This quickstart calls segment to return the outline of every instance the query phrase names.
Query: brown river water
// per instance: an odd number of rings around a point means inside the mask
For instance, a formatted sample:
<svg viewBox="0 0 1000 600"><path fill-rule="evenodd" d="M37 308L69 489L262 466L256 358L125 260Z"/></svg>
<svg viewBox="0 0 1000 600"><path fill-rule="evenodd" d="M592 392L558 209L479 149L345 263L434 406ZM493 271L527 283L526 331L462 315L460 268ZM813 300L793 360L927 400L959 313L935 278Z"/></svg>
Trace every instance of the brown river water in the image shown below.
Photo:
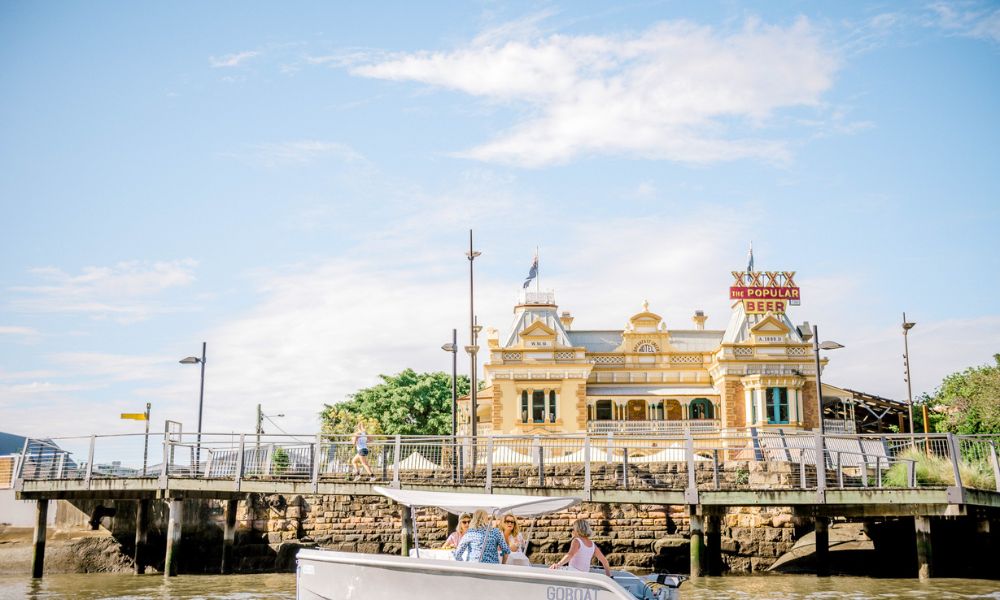
<svg viewBox="0 0 1000 600"><path fill-rule="evenodd" d="M266 574L221 576L199 575L181 576L168 580L160 575L54 574L36 582L25 576L0 575L0 600L17 599L42 600L68 598L87 600L105 599L126 600L150 599L161 600L227 599L237 600L294 599L295 583L293 574ZM682 600L748 600L760 598L770 600L894 600L981 599L1000 600L1000 581L963 579L939 579L924 583L911 579L877 579L841 576L826 578L804 575L760 575L705 578L697 582L686 582L681 589Z"/></svg>

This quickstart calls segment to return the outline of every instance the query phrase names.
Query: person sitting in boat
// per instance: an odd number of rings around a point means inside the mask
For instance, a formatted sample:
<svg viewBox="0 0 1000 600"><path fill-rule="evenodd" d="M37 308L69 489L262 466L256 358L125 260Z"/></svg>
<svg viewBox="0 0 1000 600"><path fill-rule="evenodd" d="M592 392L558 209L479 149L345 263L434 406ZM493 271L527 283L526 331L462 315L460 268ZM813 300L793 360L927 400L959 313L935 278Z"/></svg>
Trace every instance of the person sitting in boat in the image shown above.
<svg viewBox="0 0 1000 600"><path fill-rule="evenodd" d="M588 520L578 519L572 524L572 533L573 537L569 551L561 560L550 567L550 569L556 569L566 565L568 569L580 571L589 572L592 561L595 555L603 567L606 576L611 577L611 571L608 561L600 549L590 538L594 534Z"/></svg>
<svg viewBox="0 0 1000 600"><path fill-rule="evenodd" d="M509 555L511 551L500 531L491 526L489 516L485 510L479 509L473 513L469 528L454 552L455 560L496 564L501 563L501 556Z"/></svg>
<svg viewBox="0 0 1000 600"><path fill-rule="evenodd" d="M531 564L525 553L527 548L527 544L520 530L519 524L515 515L511 514L506 514L501 518L500 528L503 534L504 538L511 550L511 554L507 558L504 564L521 565L527 566Z"/></svg>
<svg viewBox="0 0 1000 600"><path fill-rule="evenodd" d="M458 520L458 524L455 531L452 532L447 538L442 548L457 548L463 537L469 528L471 517L468 513L461 513Z"/></svg>

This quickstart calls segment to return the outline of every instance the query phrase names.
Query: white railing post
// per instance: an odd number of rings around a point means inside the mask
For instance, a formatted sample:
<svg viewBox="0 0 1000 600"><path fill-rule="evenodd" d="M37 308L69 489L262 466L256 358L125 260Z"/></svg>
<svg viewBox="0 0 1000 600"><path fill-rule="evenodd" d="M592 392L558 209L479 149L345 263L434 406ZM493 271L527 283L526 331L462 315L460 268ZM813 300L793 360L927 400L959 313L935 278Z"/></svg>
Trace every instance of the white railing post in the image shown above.
<svg viewBox="0 0 1000 600"><path fill-rule="evenodd" d="M85 481L88 489L90 489L91 481L93 470L93 463L96 441L96 435L91 435L88 455L87 468L85 474Z"/></svg>
<svg viewBox="0 0 1000 600"><path fill-rule="evenodd" d="M311 478L313 493L317 493L321 459L322 439L322 434L318 433L316 437L316 441L313 445L313 454Z"/></svg>
<svg viewBox="0 0 1000 600"><path fill-rule="evenodd" d="M169 436L165 433L163 440L163 454L159 479L159 485L162 490L166 488L169 472L169 458L171 454Z"/></svg>
<svg viewBox="0 0 1000 600"><path fill-rule="evenodd" d="M996 491L1000 493L1000 457L998 457L998 453L995 441L991 440L990 443L990 452L991 460L994 476Z"/></svg>
<svg viewBox="0 0 1000 600"><path fill-rule="evenodd" d="M685 493L685 500L687 504L693 506L699 503L697 484L697 477L695 467L693 437L689 429L685 434L685 456L687 465L688 483Z"/></svg>
<svg viewBox="0 0 1000 600"><path fill-rule="evenodd" d="M955 485L957 487L961 489L963 486L959 465L960 456L959 451L959 447L956 436L952 433L948 433L947 436L949 448L949 453L951 460Z"/></svg>
<svg viewBox="0 0 1000 600"><path fill-rule="evenodd" d="M538 467L539 486L545 486L544 459L544 450L541 444L539 435L535 435L533 438L533 445L536 450L537 463Z"/></svg>
<svg viewBox="0 0 1000 600"><path fill-rule="evenodd" d="M401 443L401 438L399 434L396 434L394 440L394 457L393 472L392 487L396 488L400 488L400 473Z"/></svg>
<svg viewBox="0 0 1000 600"><path fill-rule="evenodd" d="M234 476L234 483L236 492L240 490L242 479L244 472L245 440L245 434L240 434L238 452L236 459L236 464Z"/></svg>
<svg viewBox="0 0 1000 600"><path fill-rule="evenodd" d="M485 477L485 485L486 493L491 494L492 492L492 481L494 441L493 435L487 438L486 474Z"/></svg>
<svg viewBox="0 0 1000 600"><path fill-rule="evenodd" d="M27 459L27 454L30 438L25 437L20 458L18 462L14 480L15 484L14 486L17 491L23 490L23 477L24 469ZM1000 479L998 479L998 485L1000 485Z"/></svg>
<svg viewBox="0 0 1000 600"><path fill-rule="evenodd" d="M825 441L822 432L816 431L815 465L817 482L817 493L820 497L820 501L826 501L823 497L826 489L826 471L825 448Z"/></svg>
<svg viewBox="0 0 1000 600"><path fill-rule="evenodd" d="M583 449L584 455L584 477L583 492L589 497L591 490L591 455L590 436L586 435L584 438L584 445Z"/></svg>

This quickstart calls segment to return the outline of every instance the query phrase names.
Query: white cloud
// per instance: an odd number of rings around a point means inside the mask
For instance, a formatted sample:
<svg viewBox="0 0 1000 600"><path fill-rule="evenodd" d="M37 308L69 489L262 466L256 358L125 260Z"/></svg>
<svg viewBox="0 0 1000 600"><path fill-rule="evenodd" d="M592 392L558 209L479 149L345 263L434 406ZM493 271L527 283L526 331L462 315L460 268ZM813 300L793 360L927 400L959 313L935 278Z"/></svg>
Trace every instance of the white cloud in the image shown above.
<svg viewBox="0 0 1000 600"><path fill-rule="evenodd" d="M20 326L4 326L0 325L0 335L5 335L29 337L34 337L39 335L39 332L33 328Z"/></svg>
<svg viewBox="0 0 1000 600"><path fill-rule="evenodd" d="M465 151L461 155L480 160L532 167L564 162L588 154L614 154L697 163L752 157L779 161L789 158L788 142L763 135L769 119L779 110L797 107L819 107L823 93L831 87L837 61L805 18L787 27L768 26L751 19L741 30L727 33L681 21L660 23L638 34L610 36L533 35L518 27L514 40L498 28L455 51L404 53L371 59L351 69L358 76L399 81L414 81L482 97L491 101L529 107L531 113L521 123L489 142Z"/></svg>
<svg viewBox="0 0 1000 600"><path fill-rule="evenodd" d="M19 286L10 288L17 296L10 301L11 307L21 312L86 314L94 318L110 318L122 322L133 322L145 319L156 313L174 312L183 308L164 304L152 297L170 288L185 286L193 282L196 260L182 260L155 262L130 261L118 263L109 267L87 267L75 276L55 267L33 268L28 272L45 282L39 285Z"/></svg>
<svg viewBox="0 0 1000 600"><path fill-rule="evenodd" d="M256 51L242 51L244 52L233 53L218 57L213 56L208 59L212 68L231 68L239 66L246 61L259 55L260 53Z"/></svg>
<svg viewBox="0 0 1000 600"><path fill-rule="evenodd" d="M935 2L928 7L935 16L935 24L943 29L955 32L963 36L995 42L1000 42L1000 9L994 5L968 2L962 3L955 3Z"/></svg>

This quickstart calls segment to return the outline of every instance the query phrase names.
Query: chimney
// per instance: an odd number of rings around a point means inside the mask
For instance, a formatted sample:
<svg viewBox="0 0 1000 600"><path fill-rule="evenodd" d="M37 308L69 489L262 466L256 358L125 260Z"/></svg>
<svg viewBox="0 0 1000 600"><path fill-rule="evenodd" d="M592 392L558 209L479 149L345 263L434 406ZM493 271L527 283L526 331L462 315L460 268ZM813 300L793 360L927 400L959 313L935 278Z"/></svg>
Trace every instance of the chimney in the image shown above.
<svg viewBox="0 0 1000 600"><path fill-rule="evenodd" d="M705 330L705 322L708 317L704 314L703 310L696 310L692 319L695 324L697 330Z"/></svg>
<svg viewBox="0 0 1000 600"><path fill-rule="evenodd" d="M572 323L574 319L568 311L561 312L560 321L561 323L566 330L570 330Z"/></svg>

